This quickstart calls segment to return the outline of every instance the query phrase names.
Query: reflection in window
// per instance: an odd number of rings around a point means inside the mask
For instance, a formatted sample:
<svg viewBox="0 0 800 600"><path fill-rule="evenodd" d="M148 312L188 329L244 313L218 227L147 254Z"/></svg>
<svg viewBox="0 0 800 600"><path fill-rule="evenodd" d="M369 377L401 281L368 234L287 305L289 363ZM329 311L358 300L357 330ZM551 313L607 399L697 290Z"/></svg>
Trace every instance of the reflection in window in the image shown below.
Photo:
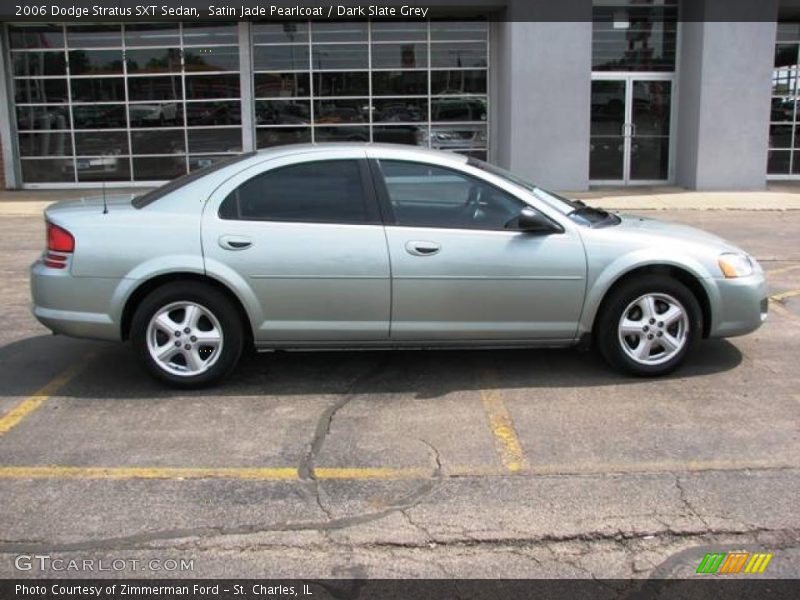
<svg viewBox="0 0 800 600"><path fill-rule="evenodd" d="M610 6L594 5L593 11L592 65L595 71L619 70L624 71L675 71L675 65L678 9L677 0L666 0L660 5L641 5L621 3L621 6Z"/></svg>
<svg viewBox="0 0 800 600"><path fill-rule="evenodd" d="M66 62L63 52L12 52L11 57L14 75L18 77L55 76L66 74Z"/></svg>
<svg viewBox="0 0 800 600"><path fill-rule="evenodd" d="M123 74L123 69L122 50L78 50L69 52L70 75L113 74Z"/></svg>
<svg viewBox="0 0 800 600"><path fill-rule="evenodd" d="M158 73L181 72L181 52L179 48L165 48L163 49L134 49L126 51L127 68L129 73Z"/></svg>
<svg viewBox="0 0 800 600"><path fill-rule="evenodd" d="M194 75L186 77L186 99L192 99L217 98L239 98L240 94L240 83L238 74L230 75Z"/></svg>
<svg viewBox="0 0 800 600"><path fill-rule="evenodd" d="M34 103L60 103L67 102L67 90L66 79L14 79L15 97L15 102L19 104Z"/></svg>
<svg viewBox="0 0 800 600"><path fill-rule="evenodd" d="M57 25L46 25L17 24L13 25L9 25L9 45L11 49L25 49L44 48L51 49L64 47L64 36L62 27Z"/></svg>

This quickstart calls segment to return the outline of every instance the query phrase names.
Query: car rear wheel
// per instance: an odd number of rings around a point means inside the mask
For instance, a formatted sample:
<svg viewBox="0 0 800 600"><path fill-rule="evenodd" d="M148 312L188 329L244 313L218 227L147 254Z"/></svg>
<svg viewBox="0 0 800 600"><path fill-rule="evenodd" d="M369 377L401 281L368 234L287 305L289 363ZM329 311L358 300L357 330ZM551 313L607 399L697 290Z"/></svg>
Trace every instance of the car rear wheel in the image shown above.
<svg viewBox="0 0 800 600"><path fill-rule="evenodd" d="M628 281L612 292L602 309L597 330L597 341L600 352L609 364L621 371L641 376L655 376L667 374L681 365L702 332L702 314L698 301L689 289L677 280L663 276L646 276L639 279Z"/></svg>
<svg viewBox="0 0 800 600"><path fill-rule="evenodd" d="M208 386L218 382L232 371L241 356L244 337L243 324L234 306L224 293L210 286L197 282L175 282L159 287L145 297L137 309L132 320L131 339L138 356L147 370L157 378L175 387L192 388Z"/></svg>

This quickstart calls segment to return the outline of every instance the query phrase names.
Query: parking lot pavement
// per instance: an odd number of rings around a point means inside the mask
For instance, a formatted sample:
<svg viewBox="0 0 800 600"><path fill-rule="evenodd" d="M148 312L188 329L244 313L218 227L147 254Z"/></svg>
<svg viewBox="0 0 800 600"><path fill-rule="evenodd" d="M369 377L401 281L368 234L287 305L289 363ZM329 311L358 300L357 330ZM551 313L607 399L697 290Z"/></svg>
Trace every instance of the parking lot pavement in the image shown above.
<svg viewBox="0 0 800 600"><path fill-rule="evenodd" d="M0 218L0 316L0 472L3 494L0 506L0 576L223 576L640 577L691 576L706 550L762 550L775 553L767 575L800 577L800 376L797 369L800 340L800 211L653 211L645 214L697 225L732 239L753 253L768 271L773 299L768 324L748 337L703 342L688 366L673 376L655 380L630 379L611 372L594 353L571 351L493 351L276 353L248 357L231 380L217 389L182 394L159 387L139 369L128 346L53 337L29 316L26 267L41 249L44 228L37 217ZM131 571L98 573L15 571L13 558L20 553L45 553L58 558L193 559L191 572Z"/></svg>

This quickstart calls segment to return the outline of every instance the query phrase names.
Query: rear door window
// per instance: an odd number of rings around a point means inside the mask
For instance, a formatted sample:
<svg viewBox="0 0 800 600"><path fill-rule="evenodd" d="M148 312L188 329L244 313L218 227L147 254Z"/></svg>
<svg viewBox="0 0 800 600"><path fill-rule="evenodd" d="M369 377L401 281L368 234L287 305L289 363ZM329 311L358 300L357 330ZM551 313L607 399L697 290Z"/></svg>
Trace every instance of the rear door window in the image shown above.
<svg viewBox="0 0 800 600"><path fill-rule="evenodd" d="M281 167L256 175L232 191L223 202L218 214L222 219L356 224L376 221L376 212L370 203L365 185L365 175L360 161L347 159L308 162Z"/></svg>

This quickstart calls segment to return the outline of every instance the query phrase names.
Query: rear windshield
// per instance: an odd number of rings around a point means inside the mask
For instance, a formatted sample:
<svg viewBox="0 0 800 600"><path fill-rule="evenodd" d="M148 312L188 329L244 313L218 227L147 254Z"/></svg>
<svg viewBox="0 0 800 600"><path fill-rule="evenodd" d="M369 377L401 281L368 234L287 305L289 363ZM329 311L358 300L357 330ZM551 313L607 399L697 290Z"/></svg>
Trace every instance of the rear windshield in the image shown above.
<svg viewBox="0 0 800 600"><path fill-rule="evenodd" d="M237 162L254 156L256 152L250 152L234 156L214 163L210 165L191 172L167 183L144 194L134 197L131 204L138 209L142 208L158 200L164 196L200 178Z"/></svg>

